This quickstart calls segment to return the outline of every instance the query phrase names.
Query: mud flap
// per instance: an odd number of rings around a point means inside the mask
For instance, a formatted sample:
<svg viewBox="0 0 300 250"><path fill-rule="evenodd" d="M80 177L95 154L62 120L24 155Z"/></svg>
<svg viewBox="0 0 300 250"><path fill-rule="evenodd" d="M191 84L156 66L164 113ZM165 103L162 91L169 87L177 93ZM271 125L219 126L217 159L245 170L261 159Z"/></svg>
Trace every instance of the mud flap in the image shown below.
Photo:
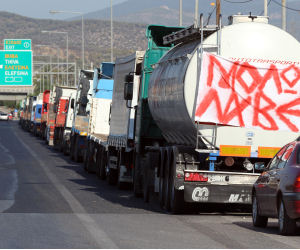
<svg viewBox="0 0 300 250"><path fill-rule="evenodd" d="M219 203L240 204L251 204L252 200L252 185L214 185L206 183L207 184L191 183L184 183L184 200L187 202L191 202L214 203Z"/></svg>

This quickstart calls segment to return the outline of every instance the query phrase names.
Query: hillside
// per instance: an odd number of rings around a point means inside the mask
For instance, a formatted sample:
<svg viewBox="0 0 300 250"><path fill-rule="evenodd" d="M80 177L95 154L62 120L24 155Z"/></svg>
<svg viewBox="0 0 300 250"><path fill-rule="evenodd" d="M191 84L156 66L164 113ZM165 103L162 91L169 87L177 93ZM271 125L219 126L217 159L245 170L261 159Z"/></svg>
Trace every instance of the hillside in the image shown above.
<svg viewBox="0 0 300 250"><path fill-rule="evenodd" d="M23 38L32 39L33 49L35 55L47 54L50 50L55 57L57 54L57 49L50 46L59 46L60 58L65 58L66 44L66 36L62 34L47 34L41 33L42 30L57 31L67 31L69 36L69 48L70 62L76 59L79 64L81 57L81 21L63 21L27 18L22 16L6 12L0 12L0 42L4 39ZM87 65L94 64L98 64L102 61L110 61L110 22L101 20L85 20L85 60ZM145 31L146 25L120 22L114 22L114 55L119 56L126 55L136 50L142 50L146 48L147 42L145 38ZM39 44L49 45L49 48L34 46Z"/></svg>
<svg viewBox="0 0 300 250"><path fill-rule="evenodd" d="M151 23L166 25L178 25L179 7L178 0L128 0L125 2L114 5L113 12L114 20L134 23L138 21L145 24L153 24ZM227 25L227 19L230 15L239 13L246 14L252 13L252 15L263 15L264 0L246 1L230 0L232 1L222 1L222 6L221 10L223 17L223 23ZM291 9L300 10L300 0L288 0L287 4L290 9L287 9L287 30L300 40L300 28L298 28L298 24L300 21L299 11L293 11ZM269 8L270 23L277 26L281 26L281 8L279 4L282 0L270 1ZM190 25L193 23L194 15L195 0L183 0L183 25ZM203 13L206 21L210 13L213 13L210 20L211 23L215 22L214 7L209 4L215 1L199 0L199 13ZM110 8L100 10L85 14L86 19L90 18L97 19L108 20L110 17Z"/></svg>

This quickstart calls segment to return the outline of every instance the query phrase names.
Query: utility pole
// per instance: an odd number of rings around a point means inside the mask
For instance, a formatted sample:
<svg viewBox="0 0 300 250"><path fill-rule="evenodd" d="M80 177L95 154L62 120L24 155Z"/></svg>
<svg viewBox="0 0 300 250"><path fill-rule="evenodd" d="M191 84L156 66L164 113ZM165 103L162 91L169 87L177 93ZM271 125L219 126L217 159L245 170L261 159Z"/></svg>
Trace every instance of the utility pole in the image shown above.
<svg viewBox="0 0 300 250"><path fill-rule="evenodd" d="M114 58L113 53L113 17L112 4L112 0L110 0L111 8L110 7L111 13L111 62L113 62L113 56Z"/></svg>
<svg viewBox="0 0 300 250"><path fill-rule="evenodd" d="M179 26L182 26L182 0L179 0Z"/></svg>
<svg viewBox="0 0 300 250"><path fill-rule="evenodd" d="M264 16L268 16L268 0L264 0Z"/></svg>
<svg viewBox="0 0 300 250"><path fill-rule="evenodd" d="M286 0L282 0L282 29L285 30L286 30Z"/></svg>
<svg viewBox="0 0 300 250"><path fill-rule="evenodd" d="M219 25L220 24L220 20L221 8L221 4L220 0L216 0L216 24Z"/></svg>
<svg viewBox="0 0 300 250"><path fill-rule="evenodd" d="M197 27L198 27L198 15L199 11L198 8L199 10L199 5L198 0L195 0L195 7L194 22L194 26Z"/></svg>

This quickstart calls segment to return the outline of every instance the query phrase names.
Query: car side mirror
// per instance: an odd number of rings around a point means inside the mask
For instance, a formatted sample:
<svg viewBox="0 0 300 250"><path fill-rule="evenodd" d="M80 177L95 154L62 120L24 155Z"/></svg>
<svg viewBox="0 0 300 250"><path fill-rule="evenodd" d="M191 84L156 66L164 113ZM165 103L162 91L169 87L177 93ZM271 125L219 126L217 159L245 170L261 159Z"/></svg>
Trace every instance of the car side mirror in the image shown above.
<svg viewBox="0 0 300 250"><path fill-rule="evenodd" d="M75 100L73 99L71 99L71 108L74 109L75 104Z"/></svg>
<svg viewBox="0 0 300 250"><path fill-rule="evenodd" d="M255 170L262 172L266 170L266 167L265 162L256 162L254 165Z"/></svg>

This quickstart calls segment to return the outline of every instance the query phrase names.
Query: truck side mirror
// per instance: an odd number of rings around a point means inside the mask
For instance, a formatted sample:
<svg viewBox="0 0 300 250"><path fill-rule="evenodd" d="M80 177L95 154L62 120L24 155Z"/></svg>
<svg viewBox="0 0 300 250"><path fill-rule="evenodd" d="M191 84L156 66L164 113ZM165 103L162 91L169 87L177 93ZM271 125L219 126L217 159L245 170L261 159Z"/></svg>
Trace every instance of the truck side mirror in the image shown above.
<svg viewBox="0 0 300 250"><path fill-rule="evenodd" d="M75 100L73 99L71 99L71 107L73 110L75 105L73 104L75 104Z"/></svg>
<svg viewBox="0 0 300 250"><path fill-rule="evenodd" d="M124 80L125 80L124 89L124 100L132 100L133 96L133 86L134 76L131 72L130 74L125 75Z"/></svg>
<svg viewBox="0 0 300 250"><path fill-rule="evenodd" d="M87 106L88 100L87 96L82 96L80 102L82 106Z"/></svg>
<svg viewBox="0 0 300 250"><path fill-rule="evenodd" d="M124 81L127 82L133 82L134 78L135 77L131 74L127 74L126 76L125 74Z"/></svg>
<svg viewBox="0 0 300 250"><path fill-rule="evenodd" d="M128 101L128 100L132 100L133 96L133 82L126 82L124 88L124 99Z"/></svg>

